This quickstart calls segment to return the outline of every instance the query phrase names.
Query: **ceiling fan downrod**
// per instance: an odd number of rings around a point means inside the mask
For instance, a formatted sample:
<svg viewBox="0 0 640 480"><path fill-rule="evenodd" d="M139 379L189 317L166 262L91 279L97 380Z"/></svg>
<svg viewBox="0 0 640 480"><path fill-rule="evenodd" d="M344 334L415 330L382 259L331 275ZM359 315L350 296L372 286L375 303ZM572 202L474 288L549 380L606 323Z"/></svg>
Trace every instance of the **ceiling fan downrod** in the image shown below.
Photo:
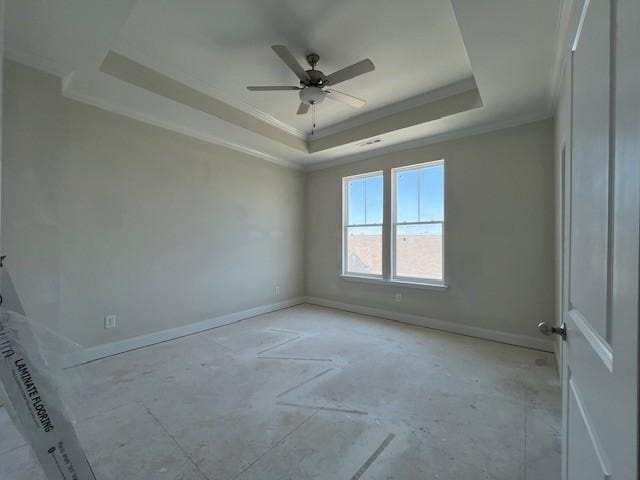
<svg viewBox="0 0 640 480"><path fill-rule="evenodd" d="M309 65L310 65L312 70L315 70L315 68L320 58L318 54L313 53L306 56L307 61Z"/></svg>

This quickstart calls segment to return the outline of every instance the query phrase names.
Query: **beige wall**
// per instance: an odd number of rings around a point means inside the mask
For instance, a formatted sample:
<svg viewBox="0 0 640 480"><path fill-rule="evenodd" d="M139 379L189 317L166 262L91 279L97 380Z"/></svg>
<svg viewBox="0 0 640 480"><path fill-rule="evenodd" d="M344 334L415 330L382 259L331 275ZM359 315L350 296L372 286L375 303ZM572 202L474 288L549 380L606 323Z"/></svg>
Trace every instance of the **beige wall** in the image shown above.
<svg viewBox="0 0 640 480"><path fill-rule="evenodd" d="M3 171L2 182L2 244L9 270L28 315L80 344L90 346L152 332L303 295L304 177L302 173L63 98L57 78L12 62L5 62ZM110 331L103 328L104 315L117 314L119 327ZM281 294L275 297L274 286L280 286Z"/></svg>
<svg viewBox="0 0 640 480"><path fill-rule="evenodd" d="M529 336L539 337L536 326L542 320L553 321L554 317L554 120L546 121L437 144L310 173L307 178L306 195L307 214L305 260L306 295L340 302L366 306ZM449 287L446 291L438 291L359 283L339 278L341 259L341 179L345 176L383 169L388 173L390 168L442 158L446 160L446 187L445 272ZM396 292L402 292L402 303L395 302Z"/></svg>
<svg viewBox="0 0 640 480"><path fill-rule="evenodd" d="M5 62L4 174L2 180L2 243L17 290L29 316L82 345L91 346L153 332L303 295L367 306L529 336L537 336L536 323L555 317L554 232L554 122L550 120L392 154L306 174L302 173L104 111L61 97L59 79L15 63ZM449 289L437 291L348 282L340 279L341 180L343 176L446 158L446 273ZM103 322L106 314L118 315L118 328L104 331ZM403 293L402 303L395 302L396 292ZM280 297L274 294L274 286L280 286Z"/></svg>

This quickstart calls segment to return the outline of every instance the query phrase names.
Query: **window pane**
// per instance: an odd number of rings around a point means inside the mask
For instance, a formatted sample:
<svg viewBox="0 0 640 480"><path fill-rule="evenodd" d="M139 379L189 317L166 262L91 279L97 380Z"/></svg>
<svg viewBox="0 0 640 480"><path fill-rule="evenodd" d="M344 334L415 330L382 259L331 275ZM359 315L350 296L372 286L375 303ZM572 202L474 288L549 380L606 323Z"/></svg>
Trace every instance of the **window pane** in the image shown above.
<svg viewBox="0 0 640 480"><path fill-rule="evenodd" d="M366 180L366 224L383 224L383 176L367 177Z"/></svg>
<svg viewBox="0 0 640 480"><path fill-rule="evenodd" d="M425 225L397 225L396 230L396 276L439 280L443 280L442 237L442 224L429 224Z"/></svg>
<svg viewBox="0 0 640 480"><path fill-rule="evenodd" d="M365 179L356 179L348 181L348 224L365 224Z"/></svg>
<svg viewBox="0 0 640 480"><path fill-rule="evenodd" d="M444 221L444 165L437 165L420 169L420 221Z"/></svg>
<svg viewBox="0 0 640 480"><path fill-rule="evenodd" d="M396 210L397 222L414 222L418 221L418 178L419 174L418 170L410 170L408 171L402 171L397 173L396 194L397 199L396 206Z"/></svg>
<svg viewBox="0 0 640 480"><path fill-rule="evenodd" d="M382 275L382 226L376 227L348 227L347 240L347 272L353 273Z"/></svg>

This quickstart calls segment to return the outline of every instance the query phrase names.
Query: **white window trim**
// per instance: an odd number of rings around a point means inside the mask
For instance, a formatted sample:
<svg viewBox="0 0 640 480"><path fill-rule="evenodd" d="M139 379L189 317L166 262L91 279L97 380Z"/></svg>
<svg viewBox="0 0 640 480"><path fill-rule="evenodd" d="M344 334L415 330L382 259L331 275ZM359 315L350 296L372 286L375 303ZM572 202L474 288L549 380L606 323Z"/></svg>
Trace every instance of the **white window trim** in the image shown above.
<svg viewBox="0 0 640 480"><path fill-rule="evenodd" d="M340 259L341 271L339 276L342 280L369 284L442 291L448 289L445 255L446 193L446 166L445 159L431 161L394 168L343 177L342 194L342 223ZM377 275L347 272L346 267L347 256L346 247L347 238L348 196L347 185L350 180L382 175L383 179L383 192L385 192L386 182L390 182L389 188L390 196L388 192L383 194L383 224L358 226L382 226L383 234L383 249L382 253L383 269L383 275ZM444 167L443 178L443 200L444 218L442 222L405 222L395 223L396 199L395 195L396 173L403 170L410 170L426 166L435 166L441 163ZM394 277L395 267L395 227L399 224L442 223L442 240L443 280L406 277ZM391 225L389 229L385 228L389 221ZM390 212L388 219L385 212ZM387 210L388 201L390 205Z"/></svg>
<svg viewBox="0 0 640 480"><path fill-rule="evenodd" d="M342 194L342 225L341 272L341 276L366 279L373 279L384 280L384 260L383 263L383 270L382 274L371 274L356 272L348 272L348 254L347 250L348 236L348 227L381 227L384 237L384 217L382 223L376 224L348 224L348 218L349 204L348 185L350 181L378 176L382 176L383 186L383 193L384 191L385 176L383 170L371 172L361 174L343 177ZM366 186L365 188L365 222L366 220ZM384 258L385 253L383 247L382 254L382 258ZM384 194L383 196L383 213L384 211Z"/></svg>
<svg viewBox="0 0 640 480"><path fill-rule="evenodd" d="M418 282L405 281L401 280L395 280L387 278L373 277L351 274L341 274L340 276L343 280L351 282L357 282L370 284L412 288L430 290L444 290L448 289L448 285L444 283L430 283L422 281Z"/></svg>
<svg viewBox="0 0 640 480"><path fill-rule="evenodd" d="M391 216L390 220L391 224L390 241L390 282L415 285L420 285L446 287L445 237L446 213L446 167L444 159L440 159L391 169ZM396 222L397 215L396 194L398 173L405 171L409 171L427 167L433 167L439 165L443 165L443 221ZM443 279L437 279L403 276L397 275L396 270L397 265L396 256L396 233L398 225L425 225L428 224L442 224L442 267ZM420 203L418 199L418 220L420 217Z"/></svg>

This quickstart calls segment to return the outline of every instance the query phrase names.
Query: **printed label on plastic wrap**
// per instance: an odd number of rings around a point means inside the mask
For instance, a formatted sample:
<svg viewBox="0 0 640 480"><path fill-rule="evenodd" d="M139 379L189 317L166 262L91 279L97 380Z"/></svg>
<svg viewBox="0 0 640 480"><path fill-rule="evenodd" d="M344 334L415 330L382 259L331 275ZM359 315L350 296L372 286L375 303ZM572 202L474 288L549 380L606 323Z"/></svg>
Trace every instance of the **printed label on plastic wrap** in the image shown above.
<svg viewBox="0 0 640 480"><path fill-rule="evenodd" d="M45 367L37 350L35 338L26 319L20 315L0 308L0 380L3 384L13 412L26 439L30 444L44 472L49 480L96 480L79 442L74 428L64 411L61 399L51 381L45 373Z"/></svg>

